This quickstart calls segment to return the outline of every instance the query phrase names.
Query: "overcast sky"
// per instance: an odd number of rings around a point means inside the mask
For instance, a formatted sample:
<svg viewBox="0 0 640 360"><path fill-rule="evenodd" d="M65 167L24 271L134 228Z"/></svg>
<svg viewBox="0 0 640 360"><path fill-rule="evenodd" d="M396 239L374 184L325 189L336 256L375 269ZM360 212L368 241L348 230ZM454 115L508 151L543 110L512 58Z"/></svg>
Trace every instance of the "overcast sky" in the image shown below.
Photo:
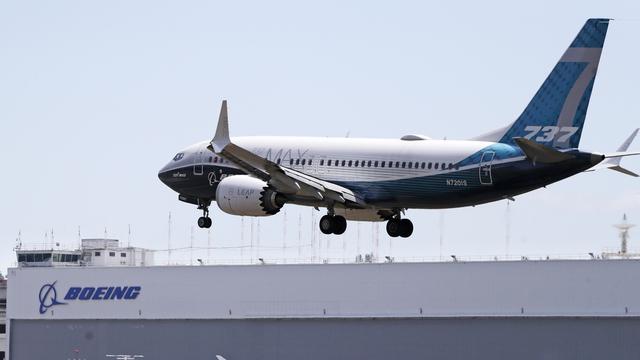
<svg viewBox="0 0 640 360"><path fill-rule="evenodd" d="M24 244L43 244L53 230L55 240L65 247L76 247L79 228L83 237L115 237L127 242L131 225L131 244L160 250L168 248L168 213L172 214L172 247L189 247L193 228L193 246L207 246L207 231L194 226L199 213L158 181L156 172L182 147L212 137L221 100L228 99L232 135L294 135L398 138L411 132L438 138L465 139L509 123L517 117L588 17L618 18L610 25L580 147L595 151L613 151L640 122L640 3L636 1L432 2L375 2L189 1L6 1L0 2L0 144L3 162L0 204L0 271L16 262L13 251L20 230ZM249 259L253 251L232 248L259 242L252 255L269 259L305 256L347 258L376 249L376 228L379 256L429 258L457 254L461 256L585 254L618 247L617 233L613 226L626 212L632 222L640 222L640 180L607 170L579 175L520 197L507 208L506 202L445 211L413 210L407 213L416 226L412 238L389 240L383 224L352 223L343 237L319 235L316 222L322 214L305 207L285 206L286 212L259 221L227 215L212 205L211 246L225 248L194 252L193 258ZM173 251L173 262L190 262L190 251ZM639 158L627 158L622 162L633 171L640 171ZM640 237L632 234L631 250L640 251ZM166 252L158 252L157 262L166 264Z"/></svg>

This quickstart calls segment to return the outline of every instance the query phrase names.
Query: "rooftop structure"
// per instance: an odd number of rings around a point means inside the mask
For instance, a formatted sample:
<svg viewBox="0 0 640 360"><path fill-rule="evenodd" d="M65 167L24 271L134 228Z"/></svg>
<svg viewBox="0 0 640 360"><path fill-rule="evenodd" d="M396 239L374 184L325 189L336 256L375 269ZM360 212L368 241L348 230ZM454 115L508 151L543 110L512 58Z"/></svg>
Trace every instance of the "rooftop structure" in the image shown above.
<svg viewBox="0 0 640 360"><path fill-rule="evenodd" d="M112 239L95 238L91 239L82 239L80 249L68 250L56 248L42 249L28 249L16 248L16 254L19 267L53 267L76 266L145 266L153 264L153 252L147 249L135 247L121 247L118 239Z"/></svg>

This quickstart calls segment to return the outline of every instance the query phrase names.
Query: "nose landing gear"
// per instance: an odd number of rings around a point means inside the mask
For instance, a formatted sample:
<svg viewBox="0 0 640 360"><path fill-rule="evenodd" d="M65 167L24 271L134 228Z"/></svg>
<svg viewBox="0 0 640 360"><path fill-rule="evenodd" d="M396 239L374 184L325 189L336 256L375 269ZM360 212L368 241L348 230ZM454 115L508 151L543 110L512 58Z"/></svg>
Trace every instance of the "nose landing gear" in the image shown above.
<svg viewBox="0 0 640 360"><path fill-rule="evenodd" d="M210 202L208 203L202 203L198 205L198 209L203 211L203 216L199 218L198 219L197 221L198 227L203 228L210 228L212 225L212 221L210 217L209 216L209 208Z"/></svg>

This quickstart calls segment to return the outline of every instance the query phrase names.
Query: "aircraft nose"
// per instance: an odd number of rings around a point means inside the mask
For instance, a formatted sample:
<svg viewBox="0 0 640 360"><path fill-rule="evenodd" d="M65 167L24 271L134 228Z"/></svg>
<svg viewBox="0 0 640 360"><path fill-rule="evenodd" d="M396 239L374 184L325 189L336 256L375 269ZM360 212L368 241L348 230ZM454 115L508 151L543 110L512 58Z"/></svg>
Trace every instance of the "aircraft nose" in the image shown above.
<svg viewBox="0 0 640 360"><path fill-rule="evenodd" d="M166 185L168 185L168 182L171 176L170 173L170 171L168 171L168 165L170 164L167 164L158 171L158 177L160 181Z"/></svg>

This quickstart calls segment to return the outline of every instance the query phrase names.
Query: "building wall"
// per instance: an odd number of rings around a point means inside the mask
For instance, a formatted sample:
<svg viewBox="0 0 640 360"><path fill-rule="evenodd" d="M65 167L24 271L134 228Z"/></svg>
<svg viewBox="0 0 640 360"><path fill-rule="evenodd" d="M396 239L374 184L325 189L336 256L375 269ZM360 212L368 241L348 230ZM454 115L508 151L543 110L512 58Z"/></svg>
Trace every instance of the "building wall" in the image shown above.
<svg viewBox="0 0 640 360"><path fill-rule="evenodd" d="M9 270L8 307L11 359L64 358L104 358L108 355L143 355L147 358L162 359L186 358L215 359L218 354L225 359L390 359L394 358L475 359L500 358L537 359L636 359L640 349L640 288L633 286L640 281L640 260L590 260L586 261L528 261L506 262L386 264L152 267L15 268ZM135 289L129 298L103 299L110 288L118 288L122 296L126 289ZM100 295L81 300L77 295L87 289ZM33 339L38 339L39 346L33 346Z"/></svg>
<svg viewBox="0 0 640 360"><path fill-rule="evenodd" d="M7 336L6 319L6 304L7 294L6 281L0 279L0 360L4 360L7 350L7 345L6 340Z"/></svg>
<svg viewBox="0 0 640 360"><path fill-rule="evenodd" d="M11 360L56 359L105 359L109 355L128 355L127 359L227 359L295 360L358 359L376 360L403 359L516 359L520 360L557 359L568 360L637 359L640 352L640 318L521 318L506 318L354 319L301 319L279 320L275 319L227 320L19 320L12 323ZM145 358L133 358L135 354Z"/></svg>
<svg viewBox="0 0 640 360"><path fill-rule="evenodd" d="M226 319L276 317L382 317L495 316L640 316L640 288L633 285L640 282L640 260L585 261L538 261L450 263L316 265L193 266L182 267L151 267L17 268L9 270L9 319ZM64 299L70 288L140 287L139 295L132 299L109 300L95 299L68 301ZM47 293L44 300L45 309L41 312L40 292L51 286L55 288L56 300L67 304L52 305L54 292Z"/></svg>

